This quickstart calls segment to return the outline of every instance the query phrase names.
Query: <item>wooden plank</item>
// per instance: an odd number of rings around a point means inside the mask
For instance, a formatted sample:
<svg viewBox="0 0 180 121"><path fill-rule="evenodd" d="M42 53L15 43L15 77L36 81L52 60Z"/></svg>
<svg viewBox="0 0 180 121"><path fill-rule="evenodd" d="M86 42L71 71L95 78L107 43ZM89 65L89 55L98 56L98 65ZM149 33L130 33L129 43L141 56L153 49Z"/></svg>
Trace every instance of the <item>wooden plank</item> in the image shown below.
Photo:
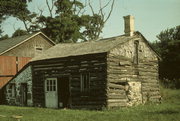
<svg viewBox="0 0 180 121"><path fill-rule="evenodd" d="M18 71L19 71L33 58L30 57L18 57Z"/></svg>
<svg viewBox="0 0 180 121"><path fill-rule="evenodd" d="M111 103L126 103L127 101L127 99L109 99L107 100L108 104Z"/></svg>
<svg viewBox="0 0 180 121"><path fill-rule="evenodd" d="M126 88L122 85L112 83L108 83L107 85L109 88L120 89L124 89Z"/></svg>

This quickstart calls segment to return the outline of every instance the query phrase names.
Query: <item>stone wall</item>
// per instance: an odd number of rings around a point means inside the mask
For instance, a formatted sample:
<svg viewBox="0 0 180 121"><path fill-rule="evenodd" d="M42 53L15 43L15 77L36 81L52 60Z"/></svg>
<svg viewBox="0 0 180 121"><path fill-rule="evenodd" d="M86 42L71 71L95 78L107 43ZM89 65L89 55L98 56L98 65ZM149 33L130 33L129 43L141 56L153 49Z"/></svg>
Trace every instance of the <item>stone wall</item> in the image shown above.
<svg viewBox="0 0 180 121"><path fill-rule="evenodd" d="M21 100L22 94L21 96L20 89L22 87L20 87L22 83L26 83L27 85L27 106L31 106L33 105L32 98L32 77L31 66L29 66L20 73L12 80L10 82L7 86L6 84L6 100L7 104L12 105L17 105L21 106L22 105Z"/></svg>
<svg viewBox="0 0 180 121"><path fill-rule="evenodd" d="M123 44L116 47L116 48L112 49L108 55L107 64L107 76L108 82L111 86L108 86L108 92L109 98L113 98L113 105L109 103L109 107L118 106L121 104L127 106L137 105L138 104L148 102L146 101L158 102L160 98L159 88L158 73L158 59L156 54L155 53L144 40L143 38L139 37L137 37ZM138 40L138 44L137 49L135 45L135 44ZM138 61L136 64L135 57L137 57ZM121 92L121 95L118 93Z"/></svg>
<svg viewBox="0 0 180 121"><path fill-rule="evenodd" d="M137 105L142 103L142 99L141 86L141 82L137 82L133 81L135 82L128 82L127 96L128 100L127 105L130 106Z"/></svg>

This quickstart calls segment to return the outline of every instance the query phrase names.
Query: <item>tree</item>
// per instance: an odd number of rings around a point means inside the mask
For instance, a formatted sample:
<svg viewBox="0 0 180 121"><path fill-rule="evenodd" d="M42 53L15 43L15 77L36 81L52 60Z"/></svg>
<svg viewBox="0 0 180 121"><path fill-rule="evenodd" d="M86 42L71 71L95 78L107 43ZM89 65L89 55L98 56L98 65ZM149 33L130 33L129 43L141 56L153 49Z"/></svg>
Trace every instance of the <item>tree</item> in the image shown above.
<svg viewBox="0 0 180 121"><path fill-rule="evenodd" d="M33 0L1 0L0 3L0 16L16 16L16 17L20 15L18 14L25 13L29 13L29 10L27 8L27 2L31 2Z"/></svg>
<svg viewBox="0 0 180 121"><path fill-rule="evenodd" d="M82 41L86 41L98 39L106 22L109 18L113 9L114 1L116 0L107 0L108 2L103 6L101 0L99 0L99 9L96 13L95 11L91 4L92 4L92 0L87 0L83 3L79 0L45 0L46 2L49 13L49 16L45 15L43 15L43 10L39 9L41 13L33 13L28 10L28 2L33 1L31 0L2 0L0 3L0 13L1 11L3 17L5 17L12 16L17 18L23 22L27 32L30 33L39 30L43 32L53 40L58 43L61 42L76 42L80 40ZM104 9L110 5L111 3L111 6L109 12L105 18L105 14ZM92 13L93 14L86 13L87 7L89 7Z"/></svg>
<svg viewBox="0 0 180 121"><path fill-rule="evenodd" d="M7 34L5 35L0 37L0 41L3 40L10 38L9 37Z"/></svg>
<svg viewBox="0 0 180 121"><path fill-rule="evenodd" d="M28 32L24 30L18 29L13 33L12 37L15 37L24 35L28 34Z"/></svg>
<svg viewBox="0 0 180 121"><path fill-rule="evenodd" d="M1 37L3 32L1 26L1 24L3 20L2 16L0 16L0 37Z"/></svg>
<svg viewBox="0 0 180 121"><path fill-rule="evenodd" d="M157 41L153 43L153 45L155 48L160 54L162 58L162 61L160 63L160 78L175 79L180 79L180 73L179 75L180 69L180 36L180 26L176 26L178 27L171 28L161 32L157 37L160 41Z"/></svg>
<svg viewBox="0 0 180 121"><path fill-rule="evenodd" d="M2 22L2 21L9 17L10 16L17 18L24 22L25 25L27 20L31 21L30 20L29 18L32 17L32 14L28 9L27 3L33 1L31 0L1 0L0 3L0 26ZM0 33L2 33L2 30L0 30Z"/></svg>
<svg viewBox="0 0 180 121"><path fill-rule="evenodd" d="M114 2L115 0L109 0L107 4L104 6L101 5L101 0L99 0L100 2L100 8L98 13L95 13L90 0L89 0L84 4L81 2L77 0L52 0L52 6L49 5L48 0L46 0L46 1L50 15L46 17L41 14L39 15L42 15L38 17L38 22L37 20L38 26L43 32L51 38L58 43L61 42L76 42L79 40L83 41L87 41L97 39L100 35L104 26L104 25L110 16L111 13L113 8ZM111 1L112 1L112 3L110 11L106 19L105 18L105 14L104 16L103 9L105 8L109 5ZM85 14L86 8L88 5L91 9L93 15L87 14ZM55 9L56 7L55 16L54 18L52 12L54 7Z"/></svg>

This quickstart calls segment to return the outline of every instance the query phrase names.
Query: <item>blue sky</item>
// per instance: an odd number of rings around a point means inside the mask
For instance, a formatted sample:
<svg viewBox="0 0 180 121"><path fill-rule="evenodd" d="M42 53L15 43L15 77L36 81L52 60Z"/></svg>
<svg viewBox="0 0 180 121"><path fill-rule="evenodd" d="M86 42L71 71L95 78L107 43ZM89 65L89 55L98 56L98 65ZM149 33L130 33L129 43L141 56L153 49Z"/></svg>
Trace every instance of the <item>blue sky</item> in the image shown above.
<svg viewBox="0 0 180 121"><path fill-rule="evenodd" d="M101 37L105 38L119 35L124 34L124 23L123 16L129 15L133 15L135 18L135 29L136 31L140 31L147 39L147 40L152 41L157 40L156 35L160 33L160 31L180 25L180 0L115 0L115 3L114 8L112 14L110 18L106 24L101 35ZM15 31L13 30L22 27L23 29L23 24L19 21L16 19L11 18L9 19L3 23L3 27L4 33L6 33L10 35ZM38 7L43 9L46 10L46 6L43 0L35 0L29 5L30 10L37 11ZM92 4L94 8L98 8L98 3L97 5L98 0L92 0L93 2ZM104 1L108 1L106 0L101 0Z"/></svg>

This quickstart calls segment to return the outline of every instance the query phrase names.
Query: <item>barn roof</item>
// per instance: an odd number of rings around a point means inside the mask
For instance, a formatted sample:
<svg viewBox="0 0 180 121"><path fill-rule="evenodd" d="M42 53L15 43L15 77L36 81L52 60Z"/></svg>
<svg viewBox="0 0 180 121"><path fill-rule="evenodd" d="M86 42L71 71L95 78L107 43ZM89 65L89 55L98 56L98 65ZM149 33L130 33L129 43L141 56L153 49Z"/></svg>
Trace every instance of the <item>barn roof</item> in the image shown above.
<svg viewBox="0 0 180 121"><path fill-rule="evenodd" d="M66 43L62 44L62 43L55 45L57 46L51 47L51 48L47 50L43 53L41 55L37 56L30 61L44 60L47 59L58 58L72 56L83 55L87 54L91 54L107 52L116 46L123 43L129 41L127 40L137 39L138 37L139 36L135 36L129 37L131 36L127 36L121 35L123 36L119 36L110 38L102 39L95 41L84 42L78 43Z"/></svg>
<svg viewBox="0 0 180 121"><path fill-rule="evenodd" d="M52 43L54 44L55 43L51 41L53 40L51 40L45 35L41 32L37 32L37 33L30 34L16 37L8 39L2 40L0 42L0 55L1 55L10 50L23 43L27 41L33 37L39 34L41 34L47 38L47 40L48 40Z"/></svg>

